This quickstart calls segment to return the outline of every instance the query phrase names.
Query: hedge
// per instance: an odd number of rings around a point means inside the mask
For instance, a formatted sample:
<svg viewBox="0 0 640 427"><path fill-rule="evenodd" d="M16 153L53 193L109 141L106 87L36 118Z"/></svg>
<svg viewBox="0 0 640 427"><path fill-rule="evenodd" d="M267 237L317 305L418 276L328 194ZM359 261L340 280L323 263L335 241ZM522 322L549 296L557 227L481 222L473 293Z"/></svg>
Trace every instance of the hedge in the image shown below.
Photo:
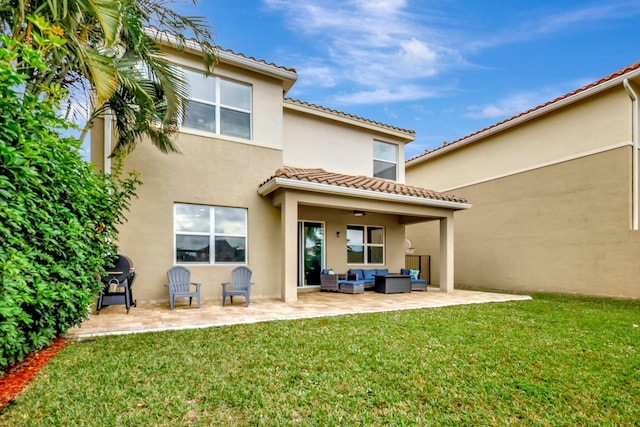
<svg viewBox="0 0 640 427"><path fill-rule="evenodd" d="M0 370L4 370L33 351L43 347L88 316L88 308L101 288L97 275L105 272L117 251L117 225L124 221L124 214L139 182L134 174L122 177L94 173L91 164L83 160L80 150L81 142L69 136L72 124L60 117L60 102L66 94L58 87L39 88L40 94L25 92L25 75L17 71L23 62L43 68L41 53L2 36L0 47L0 358Z"/></svg>

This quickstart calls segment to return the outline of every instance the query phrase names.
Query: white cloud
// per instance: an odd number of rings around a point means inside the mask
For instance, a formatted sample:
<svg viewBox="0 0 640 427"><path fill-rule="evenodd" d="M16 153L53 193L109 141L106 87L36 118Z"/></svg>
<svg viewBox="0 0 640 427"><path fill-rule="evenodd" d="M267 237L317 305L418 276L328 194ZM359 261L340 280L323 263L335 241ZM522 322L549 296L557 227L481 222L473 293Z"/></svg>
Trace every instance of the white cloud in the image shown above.
<svg viewBox="0 0 640 427"><path fill-rule="evenodd" d="M527 111L533 108L548 102L577 88L572 85L563 85L556 87L549 87L536 91L523 91L511 94L504 98L488 104L480 105L472 105L467 107L467 111L465 117L476 119L490 118L491 119L502 119L511 117Z"/></svg>
<svg viewBox="0 0 640 427"><path fill-rule="evenodd" d="M640 5L635 1L610 2L607 4L600 4L592 6L587 6L577 9L559 13L549 16L539 22L536 31L542 33L557 32L576 25L581 25L587 22L594 21L599 21L626 16L640 12Z"/></svg>
<svg viewBox="0 0 640 427"><path fill-rule="evenodd" d="M433 4L429 10L422 2L403 0L262 0L267 7L283 15L287 24L296 37L307 39L309 50L304 54L312 57L299 71L298 89L313 86L336 89L334 93L343 92L333 100L343 103L392 102L413 101L434 96L433 88L438 87L440 93L454 89L456 77L450 77L445 71L471 67L466 56L501 45L521 43L544 35L573 29L586 22L616 18L627 12L633 14L640 14L640 2L624 0L601 5L596 3L571 9L562 4L534 7L508 21L500 21L484 33L478 33L480 26L469 25L471 17L457 14L443 5ZM522 93L489 104L470 106L467 112L468 117L502 117L521 112L547 100L538 93ZM566 8L563 12L549 13L550 7L557 11Z"/></svg>
<svg viewBox="0 0 640 427"><path fill-rule="evenodd" d="M353 92L335 98L338 102L347 103L387 102L413 100L432 95L432 91L421 88L427 78L434 77L451 64L460 62L460 55L454 49L440 45L430 38L431 29L417 23L416 16L409 13L406 0L362 0L317 2L310 0L264 0L266 5L285 14L292 31L314 38L315 47L323 51L318 55L324 59L324 64L299 68L299 85L318 85L323 87L348 86Z"/></svg>
<svg viewBox="0 0 640 427"><path fill-rule="evenodd" d="M334 87L338 84L337 79L336 70L329 66L315 65L309 64L311 65L305 65L297 68L297 72L301 77L298 85L302 87L307 86L318 86L326 88Z"/></svg>
<svg viewBox="0 0 640 427"><path fill-rule="evenodd" d="M386 116L391 118L396 119L399 117L398 113L389 109L389 107L385 106L383 110L386 115Z"/></svg>
<svg viewBox="0 0 640 427"><path fill-rule="evenodd" d="M411 71L420 76L431 76L437 74L438 70L438 62L439 56L431 46L424 42L413 38L410 40L404 40L400 41L400 51L398 54L402 68L407 71Z"/></svg>
<svg viewBox="0 0 640 427"><path fill-rule="evenodd" d="M497 28L495 32L480 37L474 40L470 40L467 46L469 51L491 48L498 46L523 42L536 39L549 34L558 33L576 28L583 27L589 23L601 22L624 17L634 16L640 14L640 3L636 0L624 0L622 1L611 1L606 4L588 5L555 13L546 13L542 10L531 9L530 13L514 17L513 21L503 23L503 29ZM567 6L559 2L556 7L562 8Z"/></svg>
<svg viewBox="0 0 640 427"><path fill-rule="evenodd" d="M511 95L506 98L490 104L480 105L472 105L468 107L465 117L477 119L484 118L489 118L494 119L511 117L528 110L544 101L537 92L522 92Z"/></svg>
<svg viewBox="0 0 640 427"><path fill-rule="evenodd" d="M347 94L338 94L335 98L338 102L346 104L377 104L386 102L407 101L418 100L428 98L432 98L437 96L437 92L418 86L407 85L393 88L380 88L349 93Z"/></svg>
<svg viewBox="0 0 640 427"><path fill-rule="evenodd" d="M382 15L387 15L407 6L407 0L355 0L354 2L357 6L359 8L363 9L368 8L374 13Z"/></svg>

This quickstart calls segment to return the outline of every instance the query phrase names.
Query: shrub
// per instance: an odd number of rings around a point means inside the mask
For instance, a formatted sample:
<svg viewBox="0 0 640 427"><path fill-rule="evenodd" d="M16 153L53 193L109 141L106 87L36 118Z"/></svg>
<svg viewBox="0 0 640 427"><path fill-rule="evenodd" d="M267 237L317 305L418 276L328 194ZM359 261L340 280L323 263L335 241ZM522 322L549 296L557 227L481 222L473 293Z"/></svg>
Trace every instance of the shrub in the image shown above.
<svg viewBox="0 0 640 427"><path fill-rule="evenodd" d="M78 324L88 316L87 308L102 287L95 274L103 273L116 252L117 229L139 182L135 175L121 177L93 173L91 165L83 160L79 151L81 142L65 135L73 125L59 117L59 105L66 93L57 86L38 88L39 96L25 89L26 75L20 73L21 65L27 64L44 69L41 53L2 36L0 53L0 177L0 371Z"/></svg>

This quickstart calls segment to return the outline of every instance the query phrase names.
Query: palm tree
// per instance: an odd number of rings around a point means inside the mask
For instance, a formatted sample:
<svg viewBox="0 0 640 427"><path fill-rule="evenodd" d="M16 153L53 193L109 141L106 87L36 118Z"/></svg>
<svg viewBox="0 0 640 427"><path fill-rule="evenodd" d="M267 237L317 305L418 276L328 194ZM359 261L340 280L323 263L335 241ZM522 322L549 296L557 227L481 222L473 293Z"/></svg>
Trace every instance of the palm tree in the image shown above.
<svg viewBox="0 0 640 427"><path fill-rule="evenodd" d="M215 47L204 17L181 16L170 7L172 0L3 0L0 4L0 23L4 34L37 47L40 35L47 33L49 40L59 38L57 47L46 52L47 71L33 67L25 71L31 76L25 89L37 93L42 93L42 85L58 84L71 93L70 101L88 102L89 119L81 137L84 137L93 119L108 112L115 116L118 136L113 154L124 154L130 152L143 136L147 136L155 146L163 152L179 152L171 137L175 134L186 105L188 88L177 69L168 62L150 28L152 24L160 31L167 31L175 36L177 49L185 49L187 42L185 33L192 37L202 48L206 70L210 73L215 61Z"/></svg>

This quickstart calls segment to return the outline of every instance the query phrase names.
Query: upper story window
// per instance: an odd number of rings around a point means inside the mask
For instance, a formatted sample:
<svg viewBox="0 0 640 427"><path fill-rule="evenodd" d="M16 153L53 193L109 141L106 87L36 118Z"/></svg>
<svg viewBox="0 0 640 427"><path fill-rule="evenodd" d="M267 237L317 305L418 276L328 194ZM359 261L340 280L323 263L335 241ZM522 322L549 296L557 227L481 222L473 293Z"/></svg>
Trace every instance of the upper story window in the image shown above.
<svg viewBox="0 0 640 427"><path fill-rule="evenodd" d="M225 263L240 264L246 263L247 257L247 209L239 208L185 204L174 204L175 254L175 261L180 264L187 263L221 264Z"/></svg>
<svg viewBox="0 0 640 427"><path fill-rule="evenodd" d="M397 180L398 154L398 150L396 145L379 141L374 141L373 160L373 175L376 177L391 180Z"/></svg>
<svg viewBox="0 0 640 427"><path fill-rule="evenodd" d="M251 105L252 93L250 85L244 84L214 76L207 77L203 74L187 69L183 69L185 79L189 85L190 95L185 116L182 125L186 128L201 130L221 135L230 136L246 139L251 139Z"/></svg>

